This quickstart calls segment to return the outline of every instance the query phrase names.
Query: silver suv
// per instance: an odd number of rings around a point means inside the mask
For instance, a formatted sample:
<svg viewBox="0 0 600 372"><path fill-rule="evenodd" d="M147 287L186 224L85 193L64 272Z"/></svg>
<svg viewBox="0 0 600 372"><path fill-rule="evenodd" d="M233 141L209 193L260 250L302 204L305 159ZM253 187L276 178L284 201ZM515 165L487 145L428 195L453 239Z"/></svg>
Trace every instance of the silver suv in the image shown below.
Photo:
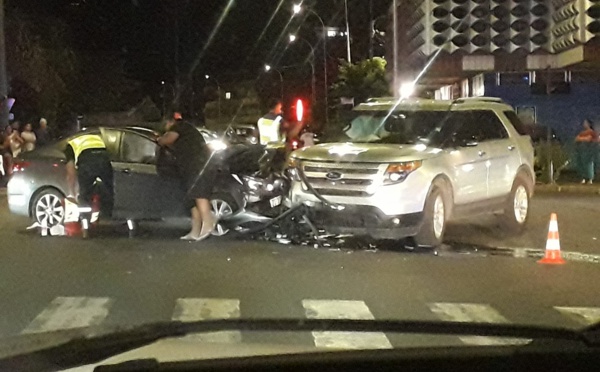
<svg viewBox="0 0 600 372"><path fill-rule="evenodd" d="M416 99L412 100L373 99L354 108L355 117L344 131L346 137L339 142L322 144L295 151L290 157L289 165L293 180L289 201L290 205L304 204L308 206L314 223L333 233L347 233L370 236L377 239L395 239L413 237L420 246L436 246L441 244L448 221L486 214L498 214L509 232L520 232L526 224L529 210L529 200L533 193L535 178L533 168L534 154L530 138L517 132L521 124L512 107L495 98L478 97L449 101Z"/></svg>

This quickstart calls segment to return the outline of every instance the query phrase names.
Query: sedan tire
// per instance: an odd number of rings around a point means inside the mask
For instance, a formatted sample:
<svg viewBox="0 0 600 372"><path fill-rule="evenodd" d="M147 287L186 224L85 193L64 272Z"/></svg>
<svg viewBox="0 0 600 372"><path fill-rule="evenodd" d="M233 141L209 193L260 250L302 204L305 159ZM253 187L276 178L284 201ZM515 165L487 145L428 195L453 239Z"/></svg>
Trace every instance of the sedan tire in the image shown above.
<svg viewBox="0 0 600 372"><path fill-rule="evenodd" d="M51 227L63 223L65 215L65 209L63 201L64 195L55 189L47 188L37 193L34 197L31 207L31 215L35 222L41 225L46 224L47 227Z"/></svg>
<svg viewBox="0 0 600 372"><path fill-rule="evenodd" d="M219 193L212 196L210 202L211 206L211 210L214 216L219 220L225 217L229 216L238 210L238 206L233 197L228 194L224 193ZM213 236L221 236L226 235L230 230L221 223L217 223L212 233Z"/></svg>

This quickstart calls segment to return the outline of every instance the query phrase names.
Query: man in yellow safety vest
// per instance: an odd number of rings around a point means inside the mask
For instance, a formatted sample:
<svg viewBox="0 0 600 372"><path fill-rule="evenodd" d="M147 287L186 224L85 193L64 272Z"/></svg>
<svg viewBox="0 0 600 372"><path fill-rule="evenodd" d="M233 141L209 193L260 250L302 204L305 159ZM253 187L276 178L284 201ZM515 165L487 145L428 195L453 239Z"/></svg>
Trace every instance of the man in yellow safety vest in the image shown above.
<svg viewBox="0 0 600 372"><path fill-rule="evenodd" d="M91 206L91 203L94 191L94 184L98 178L101 180L106 192L102 194L101 202L102 206L102 214L109 217L112 215L112 211L114 198L113 171L108 151L102 137L98 134L89 133L80 135L69 140L65 152L67 163L66 165L69 197L69 199L75 199L76 191L76 185L79 184L79 196L77 200L80 205Z"/></svg>
<svg viewBox="0 0 600 372"><path fill-rule="evenodd" d="M281 143L285 142L285 136L281 129L287 129L283 117L282 108L282 104L280 101L276 101L271 107L270 111L258 120L257 124L260 138L260 145L266 145L270 143Z"/></svg>

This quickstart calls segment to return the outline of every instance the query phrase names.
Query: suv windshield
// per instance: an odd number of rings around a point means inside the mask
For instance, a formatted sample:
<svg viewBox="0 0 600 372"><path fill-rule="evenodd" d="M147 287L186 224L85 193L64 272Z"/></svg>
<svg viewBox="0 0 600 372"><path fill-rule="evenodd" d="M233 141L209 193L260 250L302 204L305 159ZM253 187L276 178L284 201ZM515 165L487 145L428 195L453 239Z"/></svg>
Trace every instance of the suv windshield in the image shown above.
<svg viewBox="0 0 600 372"><path fill-rule="evenodd" d="M411 144L428 139L441 126L449 111L422 111L395 111L391 115L386 111L360 112L343 131L345 135L350 142L363 143Z"/></svg>

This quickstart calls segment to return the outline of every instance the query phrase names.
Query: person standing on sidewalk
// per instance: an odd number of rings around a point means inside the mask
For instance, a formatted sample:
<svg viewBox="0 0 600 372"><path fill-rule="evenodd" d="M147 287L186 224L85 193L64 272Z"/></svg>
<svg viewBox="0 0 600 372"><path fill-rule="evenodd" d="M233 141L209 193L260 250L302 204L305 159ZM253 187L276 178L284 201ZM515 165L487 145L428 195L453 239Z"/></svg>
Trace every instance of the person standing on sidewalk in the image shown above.
<svg viewBox="0 0 600 372"><path fill-rule="evenodd" d="M595 173L595 164L598 154L598 135L594 130L592 121L586 118L583 123L583 130L579 133L575 139L576 145L575 151L577 162L577 166L578 174L582 179L581 183L583 184L588 183L592 185Z"/></svg>
<svg viewBox="0 0 600 372"><path fill-rule="evenodd" d="M44 146L50 142L50 137L47 125L47 121L45 118L41 118L39 122L39 127L35 132L35 133L37 140L37 145L40 146Z"/></svg>

